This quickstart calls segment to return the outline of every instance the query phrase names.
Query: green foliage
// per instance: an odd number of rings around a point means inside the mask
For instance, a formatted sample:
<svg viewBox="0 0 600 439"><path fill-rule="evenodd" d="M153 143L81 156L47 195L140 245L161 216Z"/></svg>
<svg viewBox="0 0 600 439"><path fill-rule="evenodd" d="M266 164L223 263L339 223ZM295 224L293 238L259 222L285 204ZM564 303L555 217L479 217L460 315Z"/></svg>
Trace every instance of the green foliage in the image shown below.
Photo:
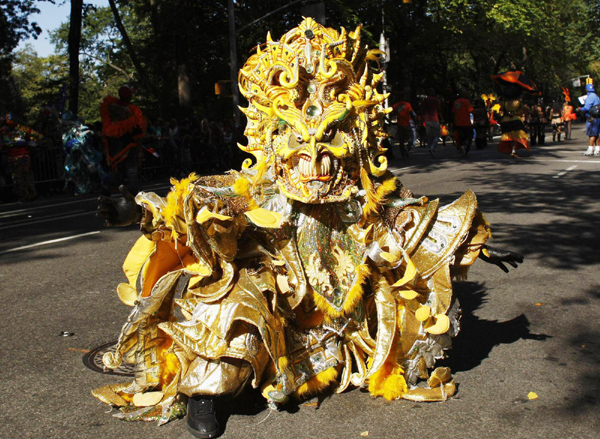
<svg viewBox="0 0 600 439"><path fill-rule="evenodd" d="M32 36L35 38L41 33L41 29L37 23L30 21L30 15L39 13L39 9L34 6L35 0L4 0L0 2L0 29L3 29L0 33L0 56L8 56L17 46L20 40Z"/></svg>
<svg viewBox="0 0 600 439"><path fill-rule="evenodd" d="M60 55L53 55L46 58L38 57L30 44L15 53L13 67L13 76L15 84L20 91L20 100L17 113L21 115L21 122L33 126L46 106L56 103L60 96L61 86L65 83L68 76L68 59Z"/></svg>
<svg viewBox="0 0 600 439"><path fill-rule="evenodd" d="M566 86L569 79L585 73L600 78L600 0L571 0L564 2L541 0L413 0L412 4L405 4L398 0L330 0L325 3L328 26L350 30L361 24L363 41L371 47L379 45L379 36L383 29L390 43L391 60L386 64L388 81L394 89L410 87L414 97L432 86L442 93L450 87L464 87L474 94L493 92L490 75L513 68L523 69L549 98L560 96L560 86ZM224 120L232 116L231 98L214 95L214 82L230 78L230 53L228 27L228 1L162 0L121 0L116 3L134 50L148 78L144 80L134 65L110 9L85 6L81 46L81 64L80 115L92 123L99 118L98 105L106 94L114 94L125 81L139 90L134 99L150 117L190 117L189 110L201 117ZM236 0L235 5L235 23L238 30L255 21L236 35L238 69L259 44L265 44L267 32L276 40L302 20L302 9L300 3L283 8L293 0ZM46 104L67 77L66 64L68 26L66 22L51 34L57 51L56 57L35 60L33 53L21 53L15 66L13 83L21 92L23 105L29 118ZM191 110L180 108L177 88L188 79L192 102ZM33 12L32 1L7 1L13 5L24 3L25 11ZM21 32L35 32L35 26L20 22Z"/></svg>
<svg viewBox="0 0 600 439"><path fill-rule="evenodd" d="M37 23L29 20L32 15L39 13L39 9L36 9L34 0L2 0L0 3L0 111L11 108L15 108L18 104L18 95L14 81L11 77L11 67L13 52L21 40L30 37L36 38L41 33L41 29Z"/></svg>

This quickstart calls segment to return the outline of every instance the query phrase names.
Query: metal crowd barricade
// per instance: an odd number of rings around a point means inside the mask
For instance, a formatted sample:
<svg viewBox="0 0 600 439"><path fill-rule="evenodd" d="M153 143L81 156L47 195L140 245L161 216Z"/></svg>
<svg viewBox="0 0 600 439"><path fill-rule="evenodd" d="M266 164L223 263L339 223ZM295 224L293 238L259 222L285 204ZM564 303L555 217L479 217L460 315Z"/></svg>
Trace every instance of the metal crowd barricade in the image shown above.
<svg viewBox="0 0 600 439"><path fill-rule="evenodd" d="M52 145L51 146L39 145L30 149L31 163L31 171L36 185L36 189L50 188L60 190L64 187L65 170L64 165L65 158L63 147Z"/></svg>

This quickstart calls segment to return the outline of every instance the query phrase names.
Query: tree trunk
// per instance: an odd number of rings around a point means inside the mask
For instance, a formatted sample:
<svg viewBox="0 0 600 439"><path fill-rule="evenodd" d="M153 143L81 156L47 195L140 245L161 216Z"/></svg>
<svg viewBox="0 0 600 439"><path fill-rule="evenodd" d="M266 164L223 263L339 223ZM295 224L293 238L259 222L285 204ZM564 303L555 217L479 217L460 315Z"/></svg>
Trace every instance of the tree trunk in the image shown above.
<svg viewBox="0 0 600 439"><path fill-rule="evenodd" d="M68 39L69 67L70 88L69 89L69 110L74 114L78 114L79 72L79 50L80 46L82 22L83 4L83 0L71 0L71 4L70 23Z"/></svg>
<svg viewBox="0 0 600 439"><path fill-rule="evenodd" d="M160 79L157 85L158 112L159 116L164 117L169 114L169 87L165 86L169 83L169 68L160 68L159 71ZM161 1L157 0L150 0L150 6L151 10L150 19L155 39L156 38L159 47L165 47L169 45L165 40L165 27L161 19L161 13L165 13L159 8ZM163 56L167 56L165 53Z"/></svg>
<svg viewBox="0 0 600 439"><path fill-rule="evenodd" d="M155 89L153 88L143 67L139 61L135 52L133 46L121 19L116 4L114 0L109 0L109 4L115 20L115 23L121 35L129 55L140 77L142 83L148 91L156 95Z"/></svg>
<svg viewBox="0 0 600 439"><path fill-rule="evenodd" d="M177 76L178 82L178 92L180 112L182 112L182 114L189 115L191 111L192 107L191 102L191 90L190 77L187 64L185 62L181 62L178 66Z"/></svg>

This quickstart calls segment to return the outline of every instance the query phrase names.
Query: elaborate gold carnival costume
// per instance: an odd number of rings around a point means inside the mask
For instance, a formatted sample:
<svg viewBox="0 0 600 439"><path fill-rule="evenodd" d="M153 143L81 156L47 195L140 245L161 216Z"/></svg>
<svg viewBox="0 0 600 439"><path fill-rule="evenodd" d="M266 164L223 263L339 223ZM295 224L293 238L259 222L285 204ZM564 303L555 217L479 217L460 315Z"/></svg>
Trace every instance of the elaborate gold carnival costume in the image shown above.
<svg viewBox="0 0 600 439"><path fill-rule="evenodd" d="M268 36L266 45L249 58L239 75L240 89L250 104L246 109L248 146L239 146L257 159L226 175L188 178L177 182L165 199L151 193L139 193L135 199L144 209L141 236L123 265L129 283L118 285L119 298L133 309L121 333L116 353L104 355L105 366L116 369L123 361L135 364L135 381L120 385L110 385L92 392L100 400L123 408L119 416L128 419L158 419L161 423L181 414L180 395L213 395L236 394L248 383L260 389L271 405L329 388L339 393L351 386L367 386L372 395L421 401L443 401L456 391L449 369L440 367L429 373L459 330L458 307L452 295L452 277L465 277L467 267L474 262L491 233L470 190L450 205L440 207L437 200L413 197L388 170L381 143L385 96L376 90L382 76L371 71L368 64L378 53L361 45L360 28L350 32L327 29L308 18L277 41Z"/></svg>

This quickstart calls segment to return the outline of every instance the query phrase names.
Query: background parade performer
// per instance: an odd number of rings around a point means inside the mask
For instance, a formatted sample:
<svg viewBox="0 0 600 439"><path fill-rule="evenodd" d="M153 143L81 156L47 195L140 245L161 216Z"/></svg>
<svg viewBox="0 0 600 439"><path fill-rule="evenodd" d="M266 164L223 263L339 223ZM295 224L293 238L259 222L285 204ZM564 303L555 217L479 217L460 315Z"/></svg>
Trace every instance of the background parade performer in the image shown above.
<svg viewBox="0 0 600 439"><path fill-rule="evenodd" d="M600 146L599 142L600 128L600 115L599 113L600 99L596 93L593 83L590 80L585 87L587 94L584 105L580 109L581 112L586 119L586 134L589 139L589 145L587 151L582 155L589 156L600 156Z"/></svg>
<svg viewBox="0 0 600 439"><path fill-rule="evenodd" d="M107 96L103 101L100 107L100 112L102 119L102 133L106 151L106 158L110 169L107 192L112 193L120 184L124 184L130 192L136 194L139 190L139 160L140 146L147 127L147 122L142 113L141 109L132 103L133 89L128 86L123 86L118 91L119 97Z"/></svg>
<svg viewBox="0 0 600 439"><path fill-rule="evenodd" d="M577 115L574 111L574 108L571 101L569 89L563 87L564 101L562 112L562 117L564 122L565 132L565 140L571 140L572 130L572 122L577 119Z"/></svg>
<svg viewBox="0 0 600 439"><path fill-rule="evenodd" d="M11 113L7 113L4 117L0 126L0 146L7 154L9 168L11 172L11 176L13 191L19 202L23 202L30 201L36 198L37 194L30 174L31 168L31 159L30 148L37 145L42 136L31 128L16 123Z"/></svg>
<svg viewBox="0 0 600 439"><path fill-rule="evenodd" d="M501 142L497 145L499 151L506 154L510 154L514 157L518 157L516 151L520 149L529 149L529 145L523 119L524 119L521 96L524 91L534 94L539 94L537 87L533 82L520 71L513 70L497 75L492 75L491 79L501 86L501 109L502 117L500 121L502 132Z"/></svg>

